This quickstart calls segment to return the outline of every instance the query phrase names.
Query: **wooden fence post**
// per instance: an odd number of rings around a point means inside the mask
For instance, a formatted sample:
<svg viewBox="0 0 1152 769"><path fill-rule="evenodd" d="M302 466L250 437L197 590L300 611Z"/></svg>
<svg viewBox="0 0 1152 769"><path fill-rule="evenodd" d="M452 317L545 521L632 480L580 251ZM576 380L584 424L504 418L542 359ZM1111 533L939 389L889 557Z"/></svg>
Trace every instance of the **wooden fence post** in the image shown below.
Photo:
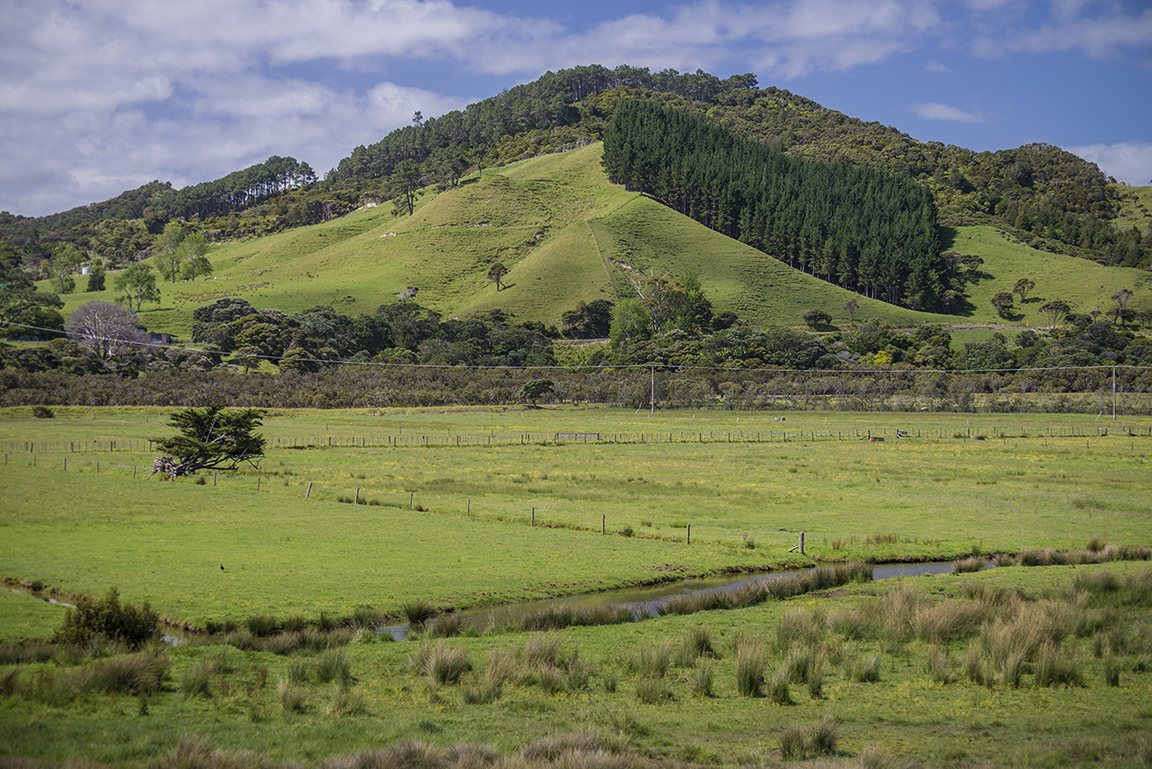
<svg viewBox="0 0 1152 769"><path fill-rule="evenodd" d="M686 544L690 545L691 541L691 526L689 523L687 526Z"/></svg>
<svg viewBox="0 0 1152 769"><path fill-rule="evenodd" d="M306 499L310 499L310 493L312 489L313 482L309 482L309 483L306 494Z"/></svg>
<svg viewBox="0 0 1152 769"><path fill-rule="evenodd" d="M358 504L359 495L360 487L356 487L355 495L354 500L354 504Z"/></svg>
<svg viewBox="0 0 1152 769"><path fill-rule="evenodd" d="M257 478L257 483L256 490L259 491L260 487L260 481L261 479L259 475Z"/></svg>

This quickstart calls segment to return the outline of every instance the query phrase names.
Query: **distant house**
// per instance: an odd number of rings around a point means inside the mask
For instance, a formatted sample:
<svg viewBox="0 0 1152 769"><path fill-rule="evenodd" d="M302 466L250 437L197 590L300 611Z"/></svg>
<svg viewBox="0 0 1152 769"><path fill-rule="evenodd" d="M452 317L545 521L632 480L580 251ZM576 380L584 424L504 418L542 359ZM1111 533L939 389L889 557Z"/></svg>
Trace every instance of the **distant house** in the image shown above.
<svg viewBox="0 0 1152 769"><path fill-rule="evenodd" d="M151 343L159 345L168 345L175 344L179 342L177 338L170 334L161 332L149 332L150 339Z"/></svg>

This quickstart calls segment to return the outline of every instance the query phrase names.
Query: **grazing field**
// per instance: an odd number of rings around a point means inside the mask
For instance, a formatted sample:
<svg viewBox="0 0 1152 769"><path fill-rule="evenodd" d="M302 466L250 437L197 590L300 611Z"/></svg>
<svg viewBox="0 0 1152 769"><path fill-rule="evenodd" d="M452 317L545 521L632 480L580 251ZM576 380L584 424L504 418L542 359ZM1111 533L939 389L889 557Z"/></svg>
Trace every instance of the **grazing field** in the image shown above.
<svg viewBox="0 0 1152 769"><path fill-rule="evenodd" d="M1152 629L1152 571L1146 562L1084 563L1117 551L1145 554L1152 539L1152 445L1147 418L1114 422L1087 416L790 413L634 412L589 409L273 412L264 421L271 447L259 470L150 482L147 439L170 433L162 409L57 409L53 420L14 408L0 413L0 576L73 595L101 596L115 585L123 601L150 606L177 622L232 632L134 651L105 642L83 647L46 643L65 609L13 591L0 594L0 765L62 765L80 760L116 766L497 766L506 767L791 766L1146 766L1152 763ZM730 571L869 560L985 558L998 553L999 569L847 585L780 600L666 604L664 617L533 633L524 628L557 626L555 610L515 623L495 605ZM427 618L398 643L372 629L405 616ZM453 609L493 606L482 626L459 624ZM1055 552L1085 549L1078 565L1040 566ZM805 532L805 555L788 552Z"/></svg>
<svg viewBox="0 0 1152 769"><path fill-rule="evenodd" d="M1152 543L1152 445L1147 417L1120 423L1047 415L789 414L783 423L771 414L584 410L272 412L263 430L273 446L258 470L181 479L174 484L146 478L152 466L146 439L169 433L161 411L61 409L55 419L36 419L16 408L0 418L0 445L8 448L0 475L6 513L0 576L40 581L68 593L99 595L115 584L130 601L148 599L167 616L196 625L260 614L345 617L357 606L370 605L394 617L407 600L423 599L445 610L537 599L714 573L854 560L951 560L974 552L1016 552L1028 548L1077 549L1093 536L1126 546ZM805 532L805 556L789 552Z"/></svg>

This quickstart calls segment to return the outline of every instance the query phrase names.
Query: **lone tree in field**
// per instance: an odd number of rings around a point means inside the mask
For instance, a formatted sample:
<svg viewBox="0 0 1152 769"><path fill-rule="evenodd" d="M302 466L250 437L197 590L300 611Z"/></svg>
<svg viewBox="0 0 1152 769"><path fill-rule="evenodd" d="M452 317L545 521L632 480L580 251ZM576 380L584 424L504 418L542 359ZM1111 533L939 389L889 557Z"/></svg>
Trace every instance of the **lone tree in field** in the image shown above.
<svg viewBox="0 0 1152 769"><path fill-rule="evenodd" d="M529 381L522 386L518 394L518 398L523 401L529 401L532 408L537 408L537 400L544 395L553 391L554 384L551 380L543 379L538 379Z"/></svg>
<svg viewBox="0 0 1152 769"><path fill-rule="evenodd" d="M992 298L991 303L1001 318L1009 318L1013 315L1014 311L1013 295L1007 292L998 292Z"/></svg>
<svg viewBox="0 0 1152 769"><path fill-rule="evenodd" d="M831 324L832 320L832 316L828 312L821 309L810 309L803 314L803 318L805 322L810 328L814 329Z"/></svg>
<svg viewBox="0 0 1152 769"><path fill-rule="evenodd" d="M266 440L262 435L252 433L260 427L265 411L257 409L228 410L223 404L215 404L206 408L187 408L172 415L169 425L180 432L176 437L152 439L156 447L167 454L156 460L150 478L158 472L165 472L171 479L203 470L232 470L245 462L256 468L259 459L263 457Z"/></svg>
<svg viewBox="0 0 1152 769"><path fill-rule="evenodd" d="M1035 282L1027 278L1020 278L1014 284L1012 293L1018 295L1021 303L1027 302L1027 294L1033 290L1036 286Z"/></svg>
<svg viewBox="0 0 1152 769"><path fill-rule="evenodd" d="M502 279L505 274L507 274L507 269L503 264L498 262L491 267L487 276L488 282L495 282L498 292L502 287Z"/></svg>

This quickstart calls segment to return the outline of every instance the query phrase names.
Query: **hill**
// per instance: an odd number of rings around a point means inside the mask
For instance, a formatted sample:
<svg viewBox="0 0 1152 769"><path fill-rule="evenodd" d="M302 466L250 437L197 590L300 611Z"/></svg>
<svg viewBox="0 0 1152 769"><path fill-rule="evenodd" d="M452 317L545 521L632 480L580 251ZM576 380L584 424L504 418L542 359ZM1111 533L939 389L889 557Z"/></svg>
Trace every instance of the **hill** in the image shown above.
<svg viewBox="0 0 1152 769"><path fill-rule="evenodd" d="M149 327L187 337L194 307L228 295L245 298L255 306L294 312L327 304L346 314L370 313L409 286L418 288L418 302L448 317L480 316L497 307L517 320L553 325L580 301L634 297L631 278L668 272L675 276L697 274L706 295L718 312L729 309L753 324L799 326L803 312L815 308L826 310L840 326L848 321L844 306L852 299L860 305L855 319L874 318L896 324L948 323L1003 324L990 304L991 295L1010 290L1019 277L1031 277L1037 285L1013 323L1040 325L1039 298L1063 298L1082 311L1107 310L1118 287L1134 291L1131 307L1152 307L1146 271L1105 267L1082 259L1047 253L1013 242L989 225L949 228L947 248L981 257L985 263L968 275L971 309L961 317L915 312L840 289L696 223L653 200L609 183L600 165L601 145L595 144L567 152L544 155L467 178L458 188L440 193L425 189L412 216L396 218L388 206L367 207L340 219L211 249L214 274L208 281L162 283L160 306L141 313ZM92 299L112 300L113 291L65 295L65 313ZM486 276L496 261L509 268L500 291Z"/></svg>

